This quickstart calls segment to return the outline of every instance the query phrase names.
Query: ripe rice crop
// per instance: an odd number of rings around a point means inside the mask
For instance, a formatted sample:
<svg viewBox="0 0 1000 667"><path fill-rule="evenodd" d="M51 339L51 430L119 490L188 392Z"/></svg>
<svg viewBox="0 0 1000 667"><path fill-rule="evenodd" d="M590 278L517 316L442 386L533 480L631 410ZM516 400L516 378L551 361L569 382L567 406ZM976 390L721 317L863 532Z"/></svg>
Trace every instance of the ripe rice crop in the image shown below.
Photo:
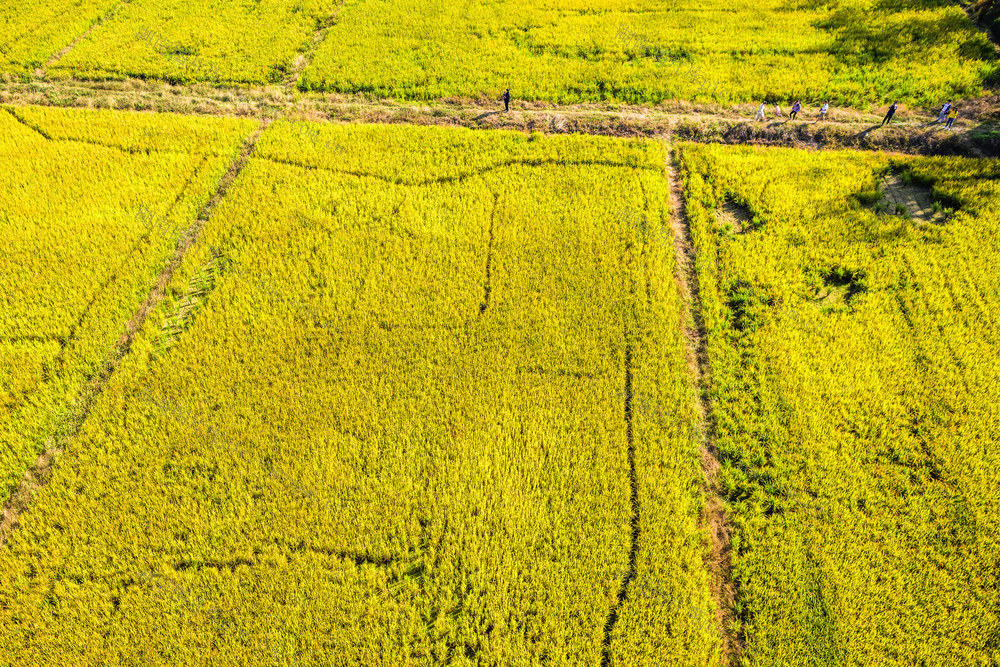
<svg viewBox="0 0 1000 667"><path fill-rule="evenodd" d="M0 109L0 213L0 237L5 247L0 256L0 465L0 503L4 503L28 466L33 462L88 376L93 375L143 298L181 233L195 218L252 125L244 121L179 119L171 117L4 107ZM173 234L153 234L134 215L140 205L155 208L179 226Z"/></svg>
<svg viewBox="0 0 1000 667"><path fill-rule="evenodd" d="M245 169L220 203L129 354L98 400L72 448L0 554L0 611L5 655L22 664L99 661L192 664L601 664L716 664L720 648L707 581L698 454L685 428L669 428L636 403L661 406L678 425L691 422L693 396L685 360L668 217L663 147L659 143L430 128L319 125L318 137L304 138L295 124L280 120L263 133ZM169 348L158 344L180 310L186 324ZM622 205L644 216L642 227L621 216ZM200 305L184 312L194 290Z"/></svg>
<svg viewBox="0 0 1000 667"><path fill-rule="evenodd" d="M849 0L837 3L789 3L770 0L734 6L732 2L686 0L668 5L650 0L636 0L625 6L600 0L558 0L542 3L513 0L492 3L370 0L346 4L299 81L301 91L361 92L415 99L466 97L497 100L508 86L516 100L543 100L561 103L616 100L634 103L657 103L667 99L728 102L800 99L862 107L895 98L910 104L941 104L945 98L976 95L998 73L994 49L956 5L935 0L916 0L903 7L877 0Z"/></svg>
<svg viewBox="0 0 1000 667"><path fill-rule="evenodd" d="M765 663L866 665L997 664L1000 627L1000 446L1000 383L997 256L1000 252L1000 169L995 161L948 158L891 158L878 154L686 145L680 149L687 190L687 210L698 253L698 274L712 375L712 410L733 525L734 575L740 588L739 612L748 647ZM930 190L947 217L928 223L917 210L905 215L878 215L879 185L887 177ZM726 206L742 207L753 222L739 230L724 226L719 211Z"/></svg>
<svg viewBox="0 0 1000 667"><path fill-rule="evenodd" d="M252 2L211 3L204 0L140 0L130 2L78 44L49 70L53 75L89 78L120 78L124 77L157 78L172 82L213 81L239 84L260 85L282 81L290 73L296 54L310 42L315 31L331 18L336 6L335 0L263 0Z"/></svg>
<svg viewBox="0 0 1000 667"><path fill-rule="evenodd" d="M334 0L273 0L215 4L202 0L138 0L117 5L114 12L46 71L53 78L156 78L179 84L198 81L257 86L281 82L310 61L297 83L302 91L364 93L410 99L461 97L495 101L508 86L516 99L566 103L605 101L654 104L671 98L718 103L831 99L835 105L865 107L896 99L910 105L940 105L944 99L977 95L998 79L995 50L956 4L937 0L914 0L901 5L883 0L847 0L837 3L801 3L794 7L777 0L738 6L717 0L707 3L687 0L667 6L648 0L638 0L626 7L600 0L561 0L542 4L516 0L496 2L417 0L408 3L368 0L339 4ZM24 73L39 67L109 11L111 5L90 0L70 11L62 2L0 6L0 16L11 29L0 40L0 71ZM330 26L312 57L313 35Z"/></svg>
<svg viewBox="0 0 1000 667"><path fill-rule="evenodd" d="M0 2L0 26L4 27L0 39L0 72L26 73L45 64L47 60L103 16L117 3L113 0L25 0L16 2Z"/></svg>

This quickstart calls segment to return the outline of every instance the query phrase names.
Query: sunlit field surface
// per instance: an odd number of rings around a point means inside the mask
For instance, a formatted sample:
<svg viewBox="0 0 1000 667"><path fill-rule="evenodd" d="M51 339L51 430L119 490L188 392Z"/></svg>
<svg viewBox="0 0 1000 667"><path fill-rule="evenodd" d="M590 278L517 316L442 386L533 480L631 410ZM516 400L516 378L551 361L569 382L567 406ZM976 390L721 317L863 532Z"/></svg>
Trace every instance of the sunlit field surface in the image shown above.
<svg viewBox="0 0 1000 667"><path fill-rule="evenodd" d="M0 653L18 664L365 664L600 664L716 664L721 653L705 563L706 537L698 522L703 501L697 447L689 436L693 415L692 381L684 357L662 144L652 142L377 126L319 126L317 140L304 140L294 124L280 120L264 132L247 166L216 210L130 352L101 395L78 436L0 554Z"/></svg>
<svg viewBox="0 0 1000 667"><path fill-rule="evenodd" d="M992 665L1000 659L1000 475L1000 394L998 257L1000 253L1000 168L994 160L895 158L869 153L685 145L681 149L690 224L699 255L698 273L712 376L712 409L734 535L734 569L748 651L785 665ZM894 190L927 195L933 202L924 219L883 209L881 193L889 182Z"/></svg>

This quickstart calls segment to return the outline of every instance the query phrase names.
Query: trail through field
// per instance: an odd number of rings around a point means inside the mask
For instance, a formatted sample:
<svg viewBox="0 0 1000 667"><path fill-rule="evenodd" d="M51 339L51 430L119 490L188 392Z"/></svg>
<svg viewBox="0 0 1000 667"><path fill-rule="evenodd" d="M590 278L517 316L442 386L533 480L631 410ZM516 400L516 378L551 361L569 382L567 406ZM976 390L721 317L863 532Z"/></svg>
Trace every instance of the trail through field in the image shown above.
<svg viewBox="0 0 1000 667"><path fill-rule="evenodd" d="M313 34L310 41L303 51L297 55L292 65L290 73L284 84L289 90L294 90L302 73L308 66L312 60L316 50L325 39L327 33L336 23L343 5L342 1L336 8L330 18L318 29Z"/></svg>
<svg viewBox="0 0 1000 667"><path fill-rule="evenodd" d="M489 237L485 270L484 291L483 300L479 308L479 315L482 316L489 306L492 289L492 280L491 276L495 238L495 222L497 209L499 205L499 195L494 194L494 201L490 220Z"/></svg>
<svg viewBox="0 0 1000 667"><path fill-rule="evenodd" d="M510 112L504 112L501 104L482 99L453 99L422 102L376 99L366 94L299 94L293 81L300 61L283 87L262 89L217 88L207 84L188 86L137 80L92 82L72 80L0 83L0 104L110 108L195 115L268 117L278 110L284 117L314 121L454 126L476 129L500 129L551 134L583 133L619 137L665 138L710 143L776 145L806 148L849 148L919 154L956 154L983 158L1000 154L1000 149L993 138L1000 95L964 102L965 111L952 132L947 132L918 110L898 112L893 127L877 128L878 114L846 108L831 110L829 118L822 121L805 115L801 120L755 122L749 105L694 104L680 101L651 106L605 103L561 105L539 102L515 101ZM308 58L309 48L298 57Z"/></svg>
<svg viewBox="0 0 1000 667"><path fill-rule="evenodd" d="M188 251L195 243L202 227L242 169L268 122L264 120L247 140L240 153L220 180L218 187L178 243L175 252L164 267L144 302L131 318L122 334L101 363L98 370L76 397L44 447L36 462L27 470L17 488L6 502L0 515L0 548L19 525L21 515L29 509L34 493L48 482L55 463L79 431L90 412L91 407L128 352L135 336L142 327L148 315L162 299L167 285Z"/></svg>
<svg viewBox="0 0 1000 667"><path fill-rule="evenodd" d="M620 586L616 602L608 614L604 629L604 638L602 646L602 667L610 667L612 659L611 643L614 630L619 618L622 606L625 602L630 584L636 576L640 531L638 481L635 458L636 453L635 446L633 414L633 365L631 345L626 344L624 367L624 414L629 466L630 500L632 509L631 528L631 538L627 573Z"/></svg>
<svg viewBox="0 0 1000 667"><path fill-rule="evenodd" d="M128 4L129 0L124 0L114 6L102 17L97 20L90 27L77 37L68 45L60 50L49 59L45 64L46 67L50 66L57 62L73 49L79 42L87 37L95 30L115 15L120 8Z"/></svg>
<svg viewBox="0 0 1000 667"><path fill-rule="evenodd" d="M739 594L732 578L731 547L732 527L728 520L719 482L720 463L718 450L715 445L708 397L711 379L697 273L695 269L696 257L686 216L686 207L677 159L670 151L672 162L667 165L671 198L671 226L677 263L675 277L685 307L684 320L687 363L695 388L694 403L698 417L697 434L700 446L700 460L705 483L706 504L701 520L702 526L708 530L711 550L710 561L707 565L711 578L711 592L716 605L716 619L721 635L725 657L724 664L736 664L735 657L742 646L741 638L733 634L734 606Z"/></svg>

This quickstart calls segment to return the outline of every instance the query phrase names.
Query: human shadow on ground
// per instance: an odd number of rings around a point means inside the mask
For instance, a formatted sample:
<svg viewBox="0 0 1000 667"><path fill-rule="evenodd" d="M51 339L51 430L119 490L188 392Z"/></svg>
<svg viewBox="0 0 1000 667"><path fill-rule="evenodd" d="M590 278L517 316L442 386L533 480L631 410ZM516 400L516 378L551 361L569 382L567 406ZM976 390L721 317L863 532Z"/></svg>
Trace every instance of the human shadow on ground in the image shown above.
<svg viewBox="0 0 1000 667"><path fill-rule="evenodd" d="M867 137L868 134L874 130L878 129L882 127L881 123L878 123L867 128L863 130L854 137L857 138L862 138Z"/></svg>

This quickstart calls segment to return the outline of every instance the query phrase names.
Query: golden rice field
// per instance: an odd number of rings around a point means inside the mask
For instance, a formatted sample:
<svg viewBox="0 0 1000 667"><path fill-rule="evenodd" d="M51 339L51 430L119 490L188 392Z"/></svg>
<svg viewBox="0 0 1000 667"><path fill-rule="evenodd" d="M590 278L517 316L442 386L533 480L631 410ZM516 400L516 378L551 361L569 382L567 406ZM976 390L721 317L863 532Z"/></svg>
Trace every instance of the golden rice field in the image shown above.
<svg viewBox="0 0 1000 667"><path fill-rule="evenodd" d="M734 574L741 592L740 610L747 646L786 665L991 665L1000 662L1000 456L997 257L1000 252L1000 165L993 161L888 157L878 154L685 145L680 150L687 191L689 221L699 257L698 274L712 377L711 403L734 536ZM938 223L876 213L867 207L883 173L908 172L954 212ZM738 230L717 217L716 208L727 203L745 207L751 219Z"/></svg>
<svg viewBox="0 0 1000 667"><path fill-rule="evenodd" d="M1000 246L1000 166L996 161L718 145L434 127L273 121L0 106L0 281L0 503L0 665L538 665L751 667L1000 665L1000 421L996 261ZM101 381L103 364L161 279L167 282L113 373ZM22 508L11 503L57 435L69 440ZM72 409L95 381L100 390L83 416ZM720 578L736 584L732 601L718 593Z"/></svg>
<svg viewBox="0 0 1000 667"><path fill-rule="evenodd" d="M251 128L250 122L161 116L155 118L109 113L83 116L43 108L5 107L0 110L0 210L3 245L0 260L0 499L3 503L53 431L88 376L93 375L149 289L149 284L205 201ZM161 223L153 227L136 215L143 205L159 210Z"/></svg>
<svg viewBox="0 0 1000 667"><path fill-rule="evenodd" d="M212 216L157 309L0 556L0 652L18 664L461 664L597 664L606 656L615 664L709 664L720 655L698 517L702 504L697 453L681 427L692 415L666 201L665 150L660 143L397 127L322 127L320 138L343 145L343 154L320 150L281 120L263 134L247 166ZM103 116L51 111L33 118L47 134L86 116L100 136ZM193 288L208 292L177 333L167 325ZM618 594L630 568L643 584ZM657 404L677 420L635 406ZM634 225L622 207L648 218Z"/></svg>
<svg viewBox="0 0 1000 667"><path fill-rule="evenodd" d="M667 4L653 0L550 0L542 3L515 0L487 3L464 0L448 3L425 0L403 3L386 0L346 0L337 19L299 81L300 90L363 92L407 98L478 97L496 99L508 86L516 97L564 103L614 100L653 104L669 99L728 102L830 98L840 105L863 107L896 98L911 104L941 104L945 96L972 96L997 75L996 54L986 38L975 30L958 5L938 0L847 0L832 3L777 0L749 3L685 0Z"/></svg>
<svg viewBox="0 0 1000 667"><path fill-rule="evenodd" d="M673 99L723 103L797 99L863 108L899 100L906 104L937 106L948 98L977 96L998 83L997 52L956 3L945 0L843 0L832 2L770 0L754 3L634 0L550 0L540 3L521 0L390 1L379 0L245 0L221 3L204 0L134 0L122 3L58 0L1 1L0 73L30 79L37 70L50 80L142 78L181 83L203 81L235 86L296 85L301 92L363 93L402 99L464 98L495 102L508 86L516 99L566 103L608 101L654 104Z"/></svg>

